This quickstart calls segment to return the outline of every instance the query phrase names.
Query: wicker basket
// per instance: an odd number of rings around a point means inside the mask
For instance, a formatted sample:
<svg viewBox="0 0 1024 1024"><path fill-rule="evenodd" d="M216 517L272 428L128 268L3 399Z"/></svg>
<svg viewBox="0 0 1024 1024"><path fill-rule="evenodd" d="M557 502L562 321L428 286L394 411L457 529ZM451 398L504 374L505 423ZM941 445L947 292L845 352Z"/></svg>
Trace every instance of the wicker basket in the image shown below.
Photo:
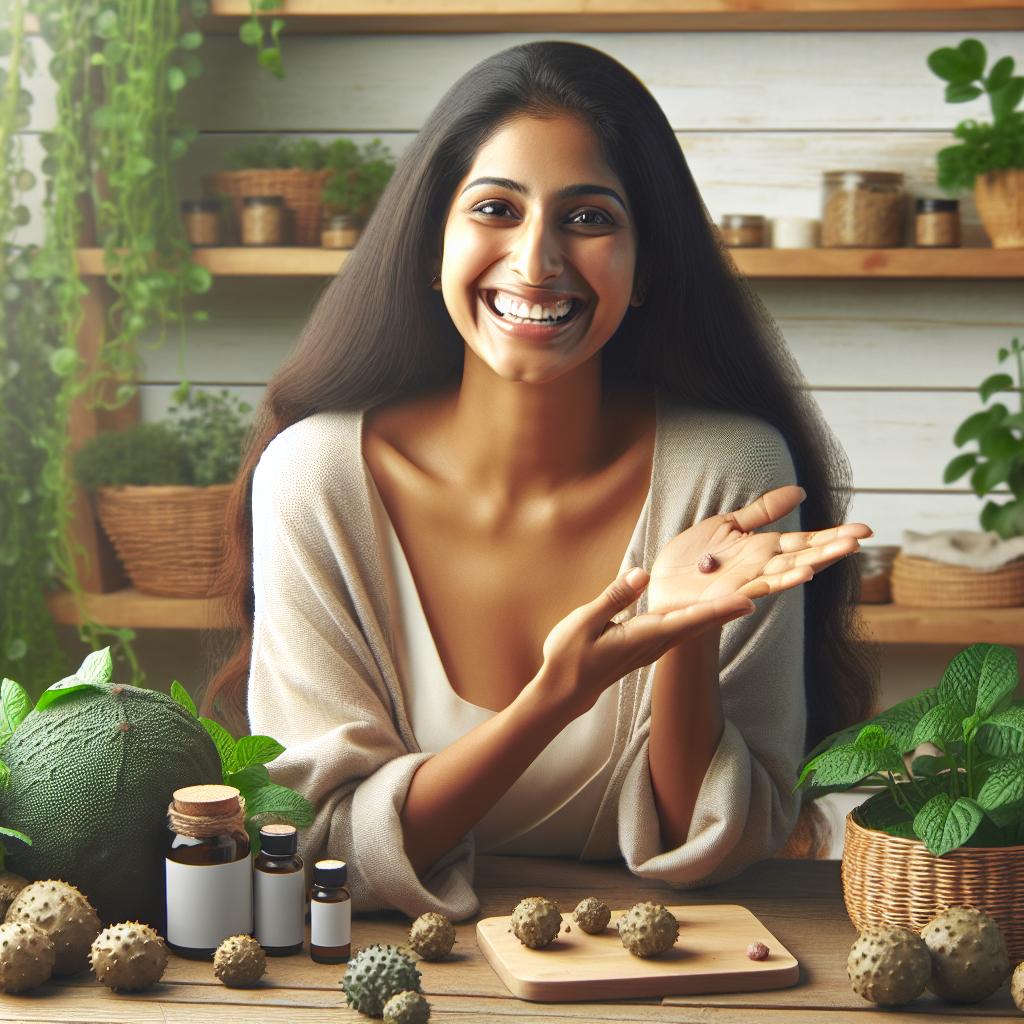
<svg viewBox="0 0 1024 1024"><path fill-rule="evenodd" d="M952 906L973 906L986 912L998 923L1004 935L1012 962L1024 959L1024 846L993 848L960 848L936 858L921 841L900 838L864 827L856 820L856 809L847 814L841 873L844 899L848 915L857 930L880 924L897 925L919 931L940 911Z"/></svg>
<svg viewBox="0 0 1024 1024"><path fill-rule="evenodd" d="M906 555L901 552L894 560L891 581L892 599L894 603L917 607L964 608L985 608L1024 606L1024 558L1018 559L994 571L984 572L927 559Z"/></svg>
<svg viewBox="0 0 1024 1024"><path fill-rule="evenodd" d="M95 497L98 518L109 537L134 587L143 593L168 597L197 598L212 596L224 590L215 588L215 578L222 559L227 505L233 485L217 485L206 487L178 486L131 486L98 488Z"/></svg>
<svg viewBox="0 0 1024 1024"><path fill-rule="evenodd" d="M1024 168L1010 168L980 174L975 178L974 197L979 216L994 248L1024 248Z"/></svg>
<svg viewBox="0 0 1024 1024"><path fill-rule="evenodd" d="M333 172L329 170L308 171L296 168L286 169L256 169L219 172L203 178L204 190L211 196L228 195L232 200L236 238L239 234L238 226L241 222L243 196L283 195L289 222L288 236L293 244L301 246L319 246L322 208L321 195L327 179Z"/></svg>

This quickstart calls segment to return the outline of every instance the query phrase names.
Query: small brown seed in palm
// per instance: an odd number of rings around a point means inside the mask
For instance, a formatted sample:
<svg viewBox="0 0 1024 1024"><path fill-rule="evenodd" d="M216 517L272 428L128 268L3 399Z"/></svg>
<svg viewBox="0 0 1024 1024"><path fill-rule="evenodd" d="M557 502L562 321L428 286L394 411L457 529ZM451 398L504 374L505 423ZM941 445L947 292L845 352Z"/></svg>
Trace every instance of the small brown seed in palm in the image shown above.
<svg viewBox="0 0 1024 1024"><path fill-rule="evenodd" d="M710 552L706 552L702 556L697 565L700 572L705 573L709 573L713 572L719 567L719 563Z"/></svg>

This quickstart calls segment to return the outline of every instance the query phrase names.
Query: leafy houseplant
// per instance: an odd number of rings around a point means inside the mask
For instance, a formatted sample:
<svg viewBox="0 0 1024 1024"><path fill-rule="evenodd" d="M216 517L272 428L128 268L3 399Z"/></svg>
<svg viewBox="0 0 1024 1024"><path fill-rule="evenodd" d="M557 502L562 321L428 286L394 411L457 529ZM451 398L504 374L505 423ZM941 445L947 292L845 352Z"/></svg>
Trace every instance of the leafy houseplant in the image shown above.
<svg viewBox="0 0 1024 1024"><path fill-rule="evenodd" d="M1013 495L1009 501L1001 505L991 500L986 503L980 515L982 529L995 531L1004 539L1024 534L1024 386L1024 351L1018 338L1013 338L1010 349L1000 348L998 355L1000 363L1012 355L1016 364L1017 382L1007 373L992 374L984 380L978 390L984 404L995 394L1004 390L1019 394L1020 410L1012 413L1000 402L970 416L957 428L953 440L958 448L972 441L977 443L979 451L960 453L945 466L943 481L950 484L970 472L972 488L979 497L991 492L1001 484L1007 483Z"/></svg>
<svg viewBox="0 0 1024 1024"><path fill-rule="evenodd" d="M94 495L98 516L135 587L145 593L181 597L213 596L218 578L227 504L238 468L247 427L243 419L252 407L224 390L217 394L195 390L186 382L179 386L170 413L175 419L166 422L137 424L125 431L98 435L74 455L74 471L79 482Z"/></svg>
<svg viewBox="0 0 1024 1024"><path fill-rule="evenodd" d="M366 222L394 172L395 163L388 147L382 145L379 138L375 138L360 151L349 140L339 139L330 147L327 158L327 165L332 172L323 189L323 201L328 210L341 214L348 214L360 222Z"/></svg>
<svg viewBox="0 0 1024 1024"><path fill-rule="evenodd" d="M1024 700L1012 699L1019 680L1014 650L997 644L973 644L951 659L937 687L929 688L862 723L847 728L825 739L803 762L797 788L807 788L811 797L875 781L886 786L854 812L865 827L903 838L918 838L936 858L964 846L1002 847L1024 844ZM921 754L907 768L905 757L924 744L933 744L939 755Z"/></svg>
<svg viewBox="0 0 1024 1024"><path fill-rule="evenodd" d="M937 156L937 183L948 193L974 189L974 198L985 229L996 247L1024 247L1024 216L1021 212L1020 194L1024 187L1024 112L1016 109L1024 96L1024 77L1013 75L1015 61L1009 55L997 60L986 76L987 52L978 39L967 38L955 48L943 47L928 54L927 63L932 72L946 82L945 99L951 103L964 103L987 93L993 116L993 123L981 123L973 119L962 120L952 131L961 143L940 150Z"/></svg>

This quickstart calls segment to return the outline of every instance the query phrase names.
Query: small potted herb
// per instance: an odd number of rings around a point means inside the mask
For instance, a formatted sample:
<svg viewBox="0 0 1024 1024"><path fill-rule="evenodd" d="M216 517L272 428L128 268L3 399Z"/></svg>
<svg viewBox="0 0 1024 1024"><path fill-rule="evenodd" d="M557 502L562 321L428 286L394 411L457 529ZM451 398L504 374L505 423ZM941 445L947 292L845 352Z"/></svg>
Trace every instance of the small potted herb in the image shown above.
<svg viewBox="0 0 1024 1024"><path fill-rule="evenodd" d="M321 215L321 191L331 173L326 164L327 150L317 139L305 138L292 142L285 141L279 136L272 136L233 149L226 154L225 160L228 170L209 175L204 180L204 187L209 194L231 199L236 226L241 223L242 201L247 196L282 196L290 224L289 236L296 245L317 245Z"/></svg>
<svg viewBox="0 0 1024 1024"><path fill-rule="evenodd" d="M1024 958L1024 890L1007 882L1024 876L1024 700L1013 698L1019 681L1016 654L1010 647L975 643L952 658L937 685L825 740L804 759L797 784L811 798L865 784L883 787L847 816L842 875L847 911L858 930L881 922L919 929L940 909L939 903L974 905L992 915L1004 930L1013 955Z"/></svg>
<svg viewBox="0 0 1024 1024"><path fill-rule="evenodd" d="M376 138L361 150L348 140L337 140L328 151L327 164L331 171L322 193L325 215L325 221L321 244L327 247L349 248L355 243L362 228L394 173L395 163L389 149Z"/></svg>
<svg viewBox="0 0 1024 1024"><path fill-rule="evenodd" d="M214 595L219 570L227 504L238 469L247 428L244 418L252 407L223 390L218 394L192 389L187 382L179 386L169 410L172 418L164 422L137 424L121 432L101 434L87 442L73 457L74 474L81 485L93 494L98 519L110 538L133 585L141 592L172 597L204 597Z"/></svg>
<svg viewBox="0 0 1024 1024"><path fill-rule="evenodd" d="M986 75L987 54L984 45L976 38L967 38L956 47L939 48L928 55L927 62L931 71L946 82L945 98L948 103L965 103L987 94L993 116L991 124L968 118L955 126L953 134L961 143L940 150L937 156L937 183L947 194L973 189L976 208L994 247L1005 248L1024 248L1024 112L1016 109L1024 96L1024 77L1014 75L1014 58L1006 56L996 61Z"/></svg>

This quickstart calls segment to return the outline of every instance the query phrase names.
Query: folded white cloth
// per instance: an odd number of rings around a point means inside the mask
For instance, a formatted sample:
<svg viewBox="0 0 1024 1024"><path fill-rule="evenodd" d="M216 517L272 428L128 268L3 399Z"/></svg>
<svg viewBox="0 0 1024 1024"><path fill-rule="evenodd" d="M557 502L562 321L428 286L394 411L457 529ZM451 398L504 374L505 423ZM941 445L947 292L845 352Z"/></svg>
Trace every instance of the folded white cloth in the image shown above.
<svg viewBox="0 0 1024 1024"><path fill-rule="evenodd" d="M1024 556L1024 535L1004 540L994 531L960 531L954 530L926 533L904 530L902 552L907 555L934 560L948 564L966 567L980 571L994 571L1015 560Z"/></svg>

